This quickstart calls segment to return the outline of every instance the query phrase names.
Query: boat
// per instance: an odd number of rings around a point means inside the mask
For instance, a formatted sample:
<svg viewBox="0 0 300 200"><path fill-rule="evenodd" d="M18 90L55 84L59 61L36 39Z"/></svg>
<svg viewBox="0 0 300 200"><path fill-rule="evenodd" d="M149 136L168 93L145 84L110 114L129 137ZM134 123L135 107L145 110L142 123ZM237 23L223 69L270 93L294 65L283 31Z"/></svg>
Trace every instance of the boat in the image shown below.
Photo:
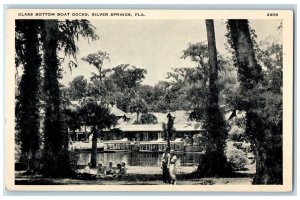
<svg viewBox="0 0 300 200"><path fill-rule="evenodd" d="M164 152L167 147L167 141L166 141L162 139L157 139L159 140L147 141L140 141L139 144L139 151L142 152ZM184 152L184 142L182 138L178 138L173 141L170 141L171 150L173 150L176 152Z"/></svg>
<svg viewBox="0 0 300 200"><path fill-rule="evenodd" d="M69 146L70 150L81 151L91 151L92 147L92 141L75 141L71 142ZM103 142L99 141L97 143L97 149L98 151L102 151L104 150L104 146Z"/></svg>
<svg viewBox="0 0 300 200"><path fill-rule="evenodd" d="M119 140L112 140L104 141L103 144L104 148L104 152L126 152L131 151L131 147L132 143L126 138Z"/></svg>

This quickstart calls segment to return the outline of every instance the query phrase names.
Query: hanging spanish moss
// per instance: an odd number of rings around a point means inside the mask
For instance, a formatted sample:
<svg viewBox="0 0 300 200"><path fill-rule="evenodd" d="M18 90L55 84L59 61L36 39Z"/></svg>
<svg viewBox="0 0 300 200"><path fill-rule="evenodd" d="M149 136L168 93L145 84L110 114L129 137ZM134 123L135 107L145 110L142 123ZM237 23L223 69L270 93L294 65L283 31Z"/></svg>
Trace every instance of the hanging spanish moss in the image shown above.
<svg viewBox="0 0 300 200"><path fill-rule="evenodd" d="M39 99L40 95L40 81L41 55L39 51L39 27L42 21L38 20L16 20L16 61L17 67L22 64L24 70L20 81L18 93L16 97L17 101L16 106L16 127L17 133L16 135L17 141L20 145L22 154L20 159L28 163L29 163L28 172L32 173L36 170L35 166L36 158L36 153L38 152L40 144L40 117L39 113L40 105Z"/></svg>
<svg viewBox="0 0 300 200"><path fill-rule="evenodd" d="M228 31L227 38L233 50L233 54L235 65L238 69L238 75L241 86L240 87L240 92L234 104L236 109L246 111L246 128L245 132L249 137L254 148L256 164L256 174L253 180L253 184L282 184L282 98L281 94L278 94L278 88L275 92L267 89L266 81L264 79L262 68L258 63L256 56L258 50L255 46L255 38L254 31L250 28L248 20L228 20L227 27ZM273 105L277 108L270 109ZM272 104L269 103L273 100Z"/></svg>

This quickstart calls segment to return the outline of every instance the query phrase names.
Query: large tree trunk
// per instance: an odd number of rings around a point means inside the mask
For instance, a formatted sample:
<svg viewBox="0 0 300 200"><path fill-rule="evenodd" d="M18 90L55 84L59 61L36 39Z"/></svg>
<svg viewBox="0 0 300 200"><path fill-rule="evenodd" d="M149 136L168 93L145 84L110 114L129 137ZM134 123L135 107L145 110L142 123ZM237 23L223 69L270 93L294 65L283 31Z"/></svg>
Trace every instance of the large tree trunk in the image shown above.
<svg viewBox="0 0 300 200"><path fill-rule="evenodd" d="M58 26L56 20L45 20L45 31L44 54L44 62L45 66L44 83L45 105L45 120L44 124L45 150L52 152L59 152L63 145L62 124L60 104L61 104L58 78L59 76L59 61L57 57L58 34Z"/></svg>
<svg viewBox="0 0 300 200"><path fill-rule="evenodd" d="M256 164L256 173L253 180L253 184L282 184L282 126L268 124L260 117L258 113L248 111L246 114L247 125L246 126L246 134L250 135L251 141L254 148L254 153Z"/></svg>
<svg viewBox="0 0 300 200"><path fill-rule="evenodd" d="M40 73L41 61L41 56L39 52L39 46L38 29L41 21L35 20L17 20L16 23L16 30L21 31L24 35L24 42L25 48L24 53L24 57L21 61L24 67L24 71L19 87L19 95L15 98L17 98L16 112L17 122L17 127L18 133L17 137L21 143L21 150L23 155L28 155L26 159L32 158L26 163L29 163L28 170L30 171L34 171L34 165L36 153L38 151L40 143L39 139L40 131L39 100ZM17 47L16 45L16 51L18 51Z"/></svg>
<svg viewBox="0 0 300 200"><path fill-rule="evenodd" d="M251 96L246 96L245 100L242 104L243 108L246 112L246 133L250 138L253 146L256 163L256 174L253 181L253 184L282 184L282 127L277 125L274 126L265 122L258 113L261 111L255 111L259 109ZM228 23L232 45L235 54L239 79L241 83L241 89L244 94L253 94L253 88L254 90L262 78L261 67L257 62L255 55L253 40L251 39L250 28L247 20L228 20Z"/></svg>
<svg viewBox="0 0 300 200"><path fill-rule="evenodd" d="M209 63L210 68L209 79L209 93L206 117L204 127L206 131L206 139L205 154L202 161L199 166L198 170L205 176L221 176L227 174L226 167L226 157L224 151L227 135L226 125L222 114L220 110L219 105L218 99L219 93L217 85L218 77L217 51L216 49L215 38L214 25L213 20L206 20L207 37L208 41Z"/></svg>
<svg viewBox="0 0 300 200"><path fill-rule="evenodd" d="M213 20L206 20L207 37L208 43L209 63L210 68L209 69L209 104L214 107L218 107L218 100L219 92L217 87L218 75L218 74L217 53L215 39L214 23Z"/></svg>
<svg viewBox="0 0 300 200"><path fill-rule="evenodd" d="M44 144L43 167L42 172L45 176L58 177L68 177L72 171L70 168L68 147L65 144L68 137L63 128L63 124L61 110L61 97L58 78L60 77L59 66L59 62L57 54L57 49L59 37L58 32L58 22L55 20L45 20L44 39L44 83L45 109L44 132Z"/></svg>
<svg viewBox="0 0 300 200"><path fill-rule="evenodd" d="M248 22L248 20L228 20L228 24L230 28L231 38L233 46L235 53L238 69L238 75L241 82L241 86L247 89L251 89L254 88L262 77L261 71L261 67L257 63L255 56L254 47L251 37Z"/></svg>
<svg viewBox="0 0 300 200"><path fill-rule="evenodd" d="M92 143L91 160L91 165L92 167L96 167L97 165L97 145L98 133L96 129L94 127L93 130L94 128L93 132Z"/></svg>

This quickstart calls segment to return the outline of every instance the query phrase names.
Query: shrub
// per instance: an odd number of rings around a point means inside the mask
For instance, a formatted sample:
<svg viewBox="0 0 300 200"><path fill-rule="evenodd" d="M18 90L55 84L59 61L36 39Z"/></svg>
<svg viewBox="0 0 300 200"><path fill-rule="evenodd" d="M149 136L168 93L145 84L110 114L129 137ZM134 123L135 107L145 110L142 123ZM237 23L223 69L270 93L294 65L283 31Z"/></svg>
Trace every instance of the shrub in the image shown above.
<svg viewBox="0 0 300 200"><path fill-rule="evenodd" d="M229 133L229 137L232 141L241 142L245 140L244 130L235 125L233 125L230 130Z"/></svg>
<svg viewBox="0 0 300 200"><path fill-rule="evenodd" d="M52 152L43 155L41 165L41 174L45 176L45 177L60 178L74 177L76 174L78 155L75 153L64 149L56 154L51 154Z"/></svg>
<svg viewBox="0 0 300 200"><path fill-rule="evenodd" d="M236 148L232 148L234 149L228 151L227 154L227 159L233 170L240 170L244 169L247 162L247 158L244 153L244 151Z"/></svg>

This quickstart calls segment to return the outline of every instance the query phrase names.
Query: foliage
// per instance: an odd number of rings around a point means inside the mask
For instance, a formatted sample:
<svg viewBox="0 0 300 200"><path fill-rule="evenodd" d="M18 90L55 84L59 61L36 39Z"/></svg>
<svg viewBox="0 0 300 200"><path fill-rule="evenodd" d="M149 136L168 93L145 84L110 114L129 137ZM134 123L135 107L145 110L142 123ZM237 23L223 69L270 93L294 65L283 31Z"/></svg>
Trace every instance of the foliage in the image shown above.
<svg viewBox="0 0 300 200"><path fill-rule="evenodd" d="M39 98L43 98L45 114L44 125L44 150L43 169L44 175L65 176L59 171L50 171L46 169L57 162L52 159L61 159L53 155L68 156L64 153L66 146L63 117L61 113L62 101L62 97L58 80L61 76L61 71L60 64L63 59L58 57L59 52L64 52L64 55L71 55L75 60L71 62L76 66L76 54L79 51L76 45L76 41L79 37L97 39L98 37L95 33L95 28L86 20L65 20L61 21L55 20L16 20L16 66L22 65L24 69L24 73L20 85L20 90L16 107L17 124L16 129L18 130L17 137L22 146L22 153L31 153L34 159L36 151L39 147L40 127ZM41 79L42 63L43 63L44 79ZM42 94L39 93L41 82L43 82ZM69 161L64 158L63 161ZM64 173L69 174L66 170Z"/></svg>
<svg viewBox="0 0 300 200"><path fill-rule="evenodd" d="M226 160L226 156L224 152L226 144L226 140L228 135L225 121L222 113L219 108L208 105L206 109L207 114L203 114L203 129L205 130L202 135L202 143L205 144L205 154L202 161L202 165L199 165L198 171L202 173L205 176L215 176L226 175L229 171ZM214 160L210 159L214 157Z"/></svg>
<svg viewBox="0 0 300 200"><path fill-rule="evenodd" d="M245 133L245 129L246 123L245 115L241 115L240 111L234 111L231 114L230 118L228 120L228 124L229 130L228 135L229 133L229 138L231 141L240 142L248 142L249 140L249 139ZM237 112L239 112L240 115L238 116L237 117Z"/></svg>
<svg viewBox="0 0 300 200"><path fill-rule="evenodd" d="M143 99L138 96L134 97L136 98L132 98L129 104L129 108L130 112L132 112L133 114L133 112L137 113L137 119L136 123L140 123L139 114L142 113L146 113L148 110L148 106L144 99Z"/></svg>
<svg viewBox="0 0 300 200"><path fill-rule="evenodd" d="M99 78L99 80L102 80L103 76L104 76L102 72L102 67L103 65L105 60L106 60L110 61L109 54L108 52L104 51L104 52L99 50L95 53L90 54L83 58L82 59L82 60L87 62L91 65L95 66L98 70L99 74L98 75L94 75L94 78Z"/></svg>
<svg viewBox="0 0 300 200"><path fill-rule="evenodd" d="M241 130L236 126L232 128L229 133L229 139L233 141L240 142L241 142L245 140L243 130Z"/></svg>
<svg viewBox="0 0 300 200"><path fill-rule="evenodd" d="M16 96L16 107L15 111L16 113L16 141L21 145L22 158L27 157L28 159L30 156L34 163L37 152L40 146L40 115L39 111L40 107L40 103L39 99L40 95L40 72L42 60L39 50L39 44L40 24L43 23L39 20L16 20L15 51L16 49L16 67L22 65L24 70L19 85L19 90ZM33 170L33 166L29 166L29 170Z"/></svg>
<svg viewBox="0 0 300 200"><path fill-rule="evenodd" d="M87 80L83 77L85 76L80 75L80 76L75 77L69 84L68 90L69 96L71 100L78 100L87 95Z"/></svg>
<svg viewBox="0 0 300 200"><path fill-rule="evenodd" d="M67 150L69 149L63 149L60 151L55 153L50 151L46 154L44 154L42 158L41 169L40 173L44 175L46 177L58 178L69 177L76 177L76 173L75 172L77 168L78 155L73 152L69 151ZM48 163L52 163L49 166Z"/></svg>
<svg viewBox="0 0 300 200"><path fill-rule="evenodd" d="M96 79L92 79L92 82L88 86L88 96L97 97L101 102L114 105L116 104L119 108L127 112L135 112L128 106L135 101L136 96L144 100L147 105L147 110L154 112L163 112L179 110L187 110L196 109L203 106L207 100L208 88L207 89L208 79L203 73L203 69L200 65L193 68L173 68L173 70L167 74L168 81L161 81L154 86L144 85L141 84L146 74L146 70L127 64L122 64L110 69L102 70L102 80ZM222 75L217 84L220 92L221 90L220 101L223 104L227 103L226 95L230 93L234 96L233 94L235 91L233 87L236 83L235 77L236 73L231 65L231 61L224 57L218 54L219 71ZM196 45L191 43L189 49L189 54L192 54L191 49L195 46L200 46L200 48L207 51L207 46L202 42ZM203 59L204 65L207 69L208 62L208 58L200 55L201 59ZM188 55L186 50L183 57Z"/></svg>
<svg viewBox="0 0 300 200"><path fill-rule="evenodd" d="M185 59L189 57L191 60L192 61L198 64L196 74L195 72L188 78L196 82L202 81L202 85L206 85L209 75L208 50L208 46L205 42L201 41L203 42L193 43L195 44L190 43L188 48L187 49L183 51L183 54L181 58Z"/></svg>
<svg viewBox="0 0 300 200"><path fill-rule="evenodd" d="M145 76L146 70L133 66L122 64L110 69L101 71L103 72L105 71L105 75L103 75L101 80L99 79L92 79L92 83L88 84L88 89L87 94L90 96L95 97L103 103L114 105L116 104L121 109L127 112L136 112L129 108L131 104L131 108L135 104L133 98L137 98L139 91L140 84Z"/></svg>
<svg viewBox="0 0 300 200"><path fill-rule="evenodd" d="M141 115L140 122L142 124L157 124L157 117L154 115L150 113L144 113Z"/></svg>
<svg viewBox="0 0 300 200"><path fill-rule="evenodd" d="M71 131L75 132L76 130L80 130L82 125L83 125L83 121L81 116L80 115L79 109L72 109L68 108L64 110L64 114L65 118L64 120L67 126Z"/></svg>
<svg viewBox="0 0 300 200"><path fill-rule="evenodd" d="M95 32L96 28L87 20L84 19L80 20L63 20L57 21L58 30L57 31L58 42L57 45L58 50L64 52L65 56L70 55L76 60L69 63L70 70L71 70L73 66L77 67L76 59L76 55L78 52L78 48L76 44L76 42L79 38L80 37L84 38L88 40L90 39L93 41L99 39L99 37Z"/></svg>
<svg viewBox="0 0 300 200"><path fill-rule="evenodd" d="M112 114L110 112L109 108L106 107L96 102L98 101L91 101L83 104L79 111L79 113L84 113L87 115L86 119L86 125L88 126L97 127L98 130L102 130L106 128L110 128L112 126L116 124L116 117Z"/></svg>
<svg viewBox="0 0 300 200"><path fill-rule="evenodd" d="M261 45L259 49L255 42L255 36L254 32L249 25L248 20L228 20L228 38L232 48L236 66L238 70L240 86L233 104L236 109L242 110L246 111L246 125L245 132L254 147L256 164L256 174L252 184L282 184L282 45L274 43L265 48Z"/></svg>
<svg viewBox="0 0 300 200"><path fill-rule="evenodd" d="M83 123L93 127L93 143L97 139L102 130L115 124L117 119L108 112L107 104L115 104L124 111L142 113L137 123L154 123L158 120L147 111L164 112L178 110L192 110L190 118L204 123L205 132L203 134L207 155L204 160L201 170L213 174L213 171L220 171L224 163L224 142L227 138L226 125L223 118L225 109L246 111L245 135L243 130L231 129L230 139L241 141L250 139L255 151L257 166L257 173L253 183L282 183L282 73L283 59L282 44L275 42L269 43L265 41L258 46L255 41L255 32L251 28L247 20L229 20L227 37L233 54L232 58L225 57L215 52L214 58L210 59L209 46L204 42L190 44L182 53L183 60L189 58L195 63L195 67L174 68L167 75L167 81L162 81L154 86L141 85L147 70L127 64L122 64L110 69L102 69L105 60L109 60L109 53L100 51L89 55L82 59L97 68L100 73L94 75L90 83L82 76L77 77L71 82L67 91L61 88L58 80L62 77L62 69L60 65L65 58L60 58L61 53L72 58L69 67L77 66L76 61L77 50L76 41L79 37L95 40L99 37L95 33L95 28L86 20L17 20L15 40L16 57L15 62L17 67L22 65L23 71L16 98L16 138L21 147L23 155L34 156L42 145L40 140L44 138L44 149L42 173L47 176L60 177L71 175L76 159L67 150L67 132L66 127L73 131L80 128ZM164 125L164 138L170 140L176 133L173 127L174 119L170 117L168 123ZM240 168L243 162L241 152L231 152L229 160L236 164L235 168ZM78 110L67 109L68 101L82 99L82 107ZM45 112L44 132L40 135L40 121L41 117L39 111L43 107ZM213 79L210 72L212 60L217 61L217 69ZM44 104L40 105L39 98L42 98ZM91 95L93 99L83 98ZM218 94L212 98L212 94Z"/></svg>
<svg viewBox="0 0 300 200"><path fill-rule="evenodd" d="M109 128L117 123L117 118L112 114L110 112L109 108L104 106L100 104L96 101L92 99L91 99L84 102L83 103L80 109L79 114L80 112L85 120L85 125L93 127L92 128L92 132L93 136L92 141L92 148L91 159L92 167L96 167L97 163L96 164L97 150L97 140L99 136L99 132L103 131L104 129Z"/></svg>
<svg viewBox="0 0 300 200"><path fill-rule="evenodd" d="M129 64L122 64L112 68L112 75L109 77L113 80L117 87L121 89L122 90L126 88L134 88L140 85L140 84L145 77L145 75L147 72L146 70L141 68L137 68L136 66L131 66L131 68Z"/></svg>
<svg viewBox="0 0 300 200"><path fill-rule="evenodd" d="M247 163L247 158L244 151L236 148L234 148L226 152L227 156L227 159L233 170L240 170L244 169Z"/></svg>
<svg viewBox="0 0 300 200"><path fill-rule="evenodd" d="M247 89L251 89L257 85L262 78L261 70L262 70L261 66L258 63L255 57L255 35L251 34L249 26L248 20L228 20L227 28L231 32L227 34L228 42L233 50L234 58L234 63L238 70L238 75L240 82L241 86ZM241 48L237 45L242 39L245 45Z"/></svg>
<svg viewBox="0 0 300 200"><path fill-rule="evenodd" d="M42 35L43 48L42 49L44 53L44 80L43 89L45 105L44 136L43 169L40 171L46 176L68 176L73 173L70 164L70 160L68 150L68 136L64 126L64 117L62 114L62 97L58 79L61 78L60 59L58 56L60 51L64 51L65 55L70 55L76 59L76 53L79 51L76 45L76 41L80 35L85 38L97 39L97 36L94 31L94 27L86 20L73 20L71 21L67 20L63 21L53 20L45 20Z"/></svg>
<svg viewBox="0 0 300 200"><path fill-rule="evenodd" d="M189 52L195 53L193 54L189 53L193 61L197 61L202 68L203 74L202 80L200 81L200 85L192 87L196 91L191 91L194 97L198 98L200 101L196 100L193 111L190 115L190 119L201 120L203 123L203 129L205 130L202 135L202 141L205 145L204 147L205 153L203 157L202 162L199 166L197 172L203 176L216 176L225 175L228 171L226 156L224 153L226 142L228 134L223 112L220 108L219 103L219 96L221 89L219 83L219 76L218 74L222 66L228 65L227 61L221 57L218 58L215 41L215 37L213 20L206 20L208 46L202 45L193 46ZM204 61L208 59L208 63ZM197 55L196 58L192 55ZM205 89L201 91L202 88L206 88ZM214 157L214 160L210 159Z"/></svg>

